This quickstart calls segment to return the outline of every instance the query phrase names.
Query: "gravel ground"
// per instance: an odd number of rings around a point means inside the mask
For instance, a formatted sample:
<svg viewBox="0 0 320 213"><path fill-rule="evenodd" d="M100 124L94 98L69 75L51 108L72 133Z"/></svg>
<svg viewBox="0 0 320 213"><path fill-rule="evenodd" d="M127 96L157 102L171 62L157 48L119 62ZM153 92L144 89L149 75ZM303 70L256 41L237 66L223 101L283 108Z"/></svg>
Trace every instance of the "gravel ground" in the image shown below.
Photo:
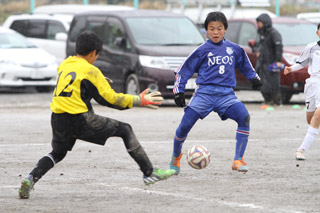
<svg viewBox="0 0 320 213"><path fill-rule="evenodd" d="M239 99L244 101L251 115L251 132L245 158L250 171L245 174L232 171L231 166L234 153L236 123L230 120L222 121L214 112L203 120L198 121L190 133L183 147L183 152L195 144L202 144L212 152L211 162L208 167L202 170L195 170L188 165L184 154L180 175L150 186L143 185L142 174L135 163L126 152L122 141L118 138L111 138L103 147L79 141L65 159L51 170L36 184L29 200L18 200L18 191L21 180L28 174L42 156L51 151L50 103L51 93L40 94L31 92L4 92L0 93L0 203L0 212L173 212L177 213L184 212L272 212L277 213L320 212L320 180L319 156L320 148L318 137L306 155L307 161L296 161L294 157L295 151L303 139L307 128L303 103L303 94L293 96L293 104L275 108L272 112L260 109L262 98L259 92L237 92ZM155 166L168 168L172 150L172 139L183 114L182 109L175 108L172 101L166 101L165 106L157 110L134 108L130 110L120 111L94 105L96 113L120 120L131 124L138 138Z"/></svg>

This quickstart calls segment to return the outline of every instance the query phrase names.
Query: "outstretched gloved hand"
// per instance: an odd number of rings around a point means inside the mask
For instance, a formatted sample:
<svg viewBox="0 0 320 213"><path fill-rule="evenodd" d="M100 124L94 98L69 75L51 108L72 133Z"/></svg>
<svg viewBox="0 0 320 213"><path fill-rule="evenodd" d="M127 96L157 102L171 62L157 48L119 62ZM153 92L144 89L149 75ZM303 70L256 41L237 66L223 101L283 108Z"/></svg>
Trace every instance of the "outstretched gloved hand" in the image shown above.
<svg viewBox="0 0 320 213"><path fill-rule="evenodd" d="M158 91L150 92L150 90L151 89L147 88L138 96L133 96L133 105L137 106L141 106L143 107L145 106L153 109L157 109L162 103L163 99L160 92Z"/></svg>

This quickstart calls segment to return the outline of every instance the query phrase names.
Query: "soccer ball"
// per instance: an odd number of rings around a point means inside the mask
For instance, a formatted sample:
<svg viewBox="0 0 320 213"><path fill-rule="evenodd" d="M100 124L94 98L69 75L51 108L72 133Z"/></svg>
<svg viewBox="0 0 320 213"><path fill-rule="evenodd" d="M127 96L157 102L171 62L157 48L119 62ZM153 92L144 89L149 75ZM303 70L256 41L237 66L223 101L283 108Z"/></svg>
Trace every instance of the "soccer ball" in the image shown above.
<svg viewBox="0 0 320 213"><path fill-rule="evenodd" d="M188 150L187 157L187 161L190 166L196 169L203 169L203 168L207 167L210 162L210 157L211 153L205 147L201 145L195 145Z"/></svg>

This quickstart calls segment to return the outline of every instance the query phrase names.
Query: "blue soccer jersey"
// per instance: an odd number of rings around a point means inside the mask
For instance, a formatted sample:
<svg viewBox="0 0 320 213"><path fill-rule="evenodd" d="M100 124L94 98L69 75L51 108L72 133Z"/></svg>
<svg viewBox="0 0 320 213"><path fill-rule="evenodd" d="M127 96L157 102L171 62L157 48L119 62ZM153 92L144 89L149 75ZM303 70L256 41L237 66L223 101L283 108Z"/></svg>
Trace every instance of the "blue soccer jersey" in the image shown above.
<svg viewBox="0 0 320 213"><path fill-rule="evenodd" d="M196 80L197 85L211 85L231 87L234 88L236 85L235 69L239 69L240 73L246 77L249 80L259 77L252 66L245 51L240 46L225 39L218 43L214 43L209 39L190 54L185 61L175 72L176 76L175 77L174 93L184 93L186 82L192 77L194 73L198 73L198 77Z"/></svg>

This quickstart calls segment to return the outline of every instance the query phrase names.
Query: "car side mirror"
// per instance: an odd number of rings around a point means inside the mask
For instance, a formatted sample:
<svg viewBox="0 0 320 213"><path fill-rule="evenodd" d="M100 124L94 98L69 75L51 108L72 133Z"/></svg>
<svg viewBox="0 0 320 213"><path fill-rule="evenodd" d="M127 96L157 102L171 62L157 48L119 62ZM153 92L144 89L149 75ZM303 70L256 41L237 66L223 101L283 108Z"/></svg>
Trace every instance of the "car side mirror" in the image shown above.
<svg viewBox="0 0 320 213"><path fill-rule="evenodd" d="M127 44L126 38L122 37L116 37L114 43L114 45L120 48L121 49L125 49Z"/></svg>
<svg viewBox="0 0 320 213"><path fill-rule="evenodd" d="M254 51L255 53L255 47L256 43L254 39L249 39L248 44L251 48L253 53Z"/></svg>
<svg viewBox="0 0 320 213"><path fill-rule="evenodd" d="M60 32L55 35L55 40L60 41L66 41L67 39L67 34L63 32Z"/></svg>

